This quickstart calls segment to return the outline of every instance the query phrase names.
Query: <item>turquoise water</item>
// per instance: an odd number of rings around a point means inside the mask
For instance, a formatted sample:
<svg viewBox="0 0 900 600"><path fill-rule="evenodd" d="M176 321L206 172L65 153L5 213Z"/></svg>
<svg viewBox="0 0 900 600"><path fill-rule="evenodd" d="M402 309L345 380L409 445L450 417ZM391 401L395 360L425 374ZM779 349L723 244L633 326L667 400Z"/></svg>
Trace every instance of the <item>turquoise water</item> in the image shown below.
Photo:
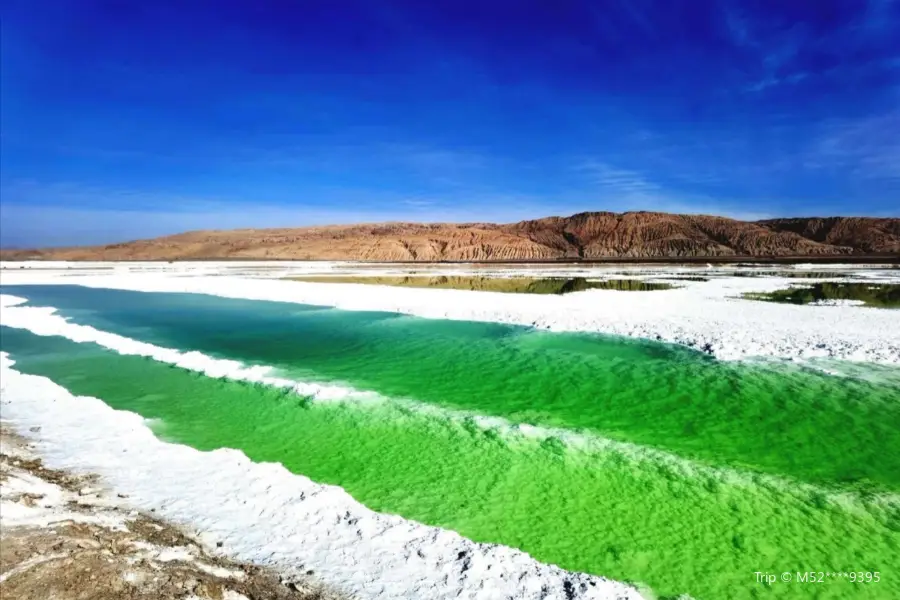
<svg viewBox="0 0 900 600"><path fill-rule="evenodd" d="M639 445L637 451L570 447L556 437L531 441L476 426L474 422L411 410L407 403L388 402L373 406L312 404L278 390L212 379L139 358L122 356L93 346L3 328L0 345L16 359L21 370L51 377L76 393L98 396L112 405L160 420L159 435L201 448L236 447L255 460L277 461L316 480L340 485L368 506L459 531L471 538L521 547L539 559L573 569L646 584L663 596L687 592L698 598L803 597L897 597L897 583L886 579L865 589L842 583L815 588L766 586L754 582L755 570L888 570L900 562L900 514L895 503L877 499L900 484L900 394L895 386L772 366L720 363L698 353L676 347L599 336L555 334L496 324L436 321L379 313L356 313L290 304L229 300L195 295L149 294L57 286L2 289L57 308L76 322L164 346L278 367L282 374L304 380L339 382L392 397L535 425L554 426ZM685 460L667 461L639 448L656 448Z"/></svg>

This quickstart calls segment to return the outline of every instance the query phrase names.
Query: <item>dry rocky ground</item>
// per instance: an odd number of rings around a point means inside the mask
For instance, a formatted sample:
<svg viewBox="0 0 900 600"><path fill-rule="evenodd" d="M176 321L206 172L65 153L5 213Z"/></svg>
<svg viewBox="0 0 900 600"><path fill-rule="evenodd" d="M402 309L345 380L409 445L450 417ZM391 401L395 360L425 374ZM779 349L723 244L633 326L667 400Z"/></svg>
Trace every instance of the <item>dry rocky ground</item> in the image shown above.
<svg viewBox="0 0 900 600"><path fill-rule="evenodd" d="M286 580L266 568L234 562L211 554L178 528L147 514L141 514L128 508L127 499L103 489L95 479L46 468L32 453L26 441L5 426L0 428L0 598L22 600L169 600L337 600L340 596L308 578L304 580Z"/></svg>

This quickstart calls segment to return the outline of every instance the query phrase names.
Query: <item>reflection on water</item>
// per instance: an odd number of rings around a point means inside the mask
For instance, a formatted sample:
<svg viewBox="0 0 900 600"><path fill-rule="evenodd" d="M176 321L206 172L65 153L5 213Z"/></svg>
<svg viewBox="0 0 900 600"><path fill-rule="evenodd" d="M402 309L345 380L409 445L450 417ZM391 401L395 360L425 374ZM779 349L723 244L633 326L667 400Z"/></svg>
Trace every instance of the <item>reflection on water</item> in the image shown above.
<svg viewBox="0 0 900 600"><path fill-rule="evenodd" d="M846 277L852 273L840 271L777 271L751 270L749 271L738 271L721 273L721 275L731 277L775 277L788 278L811 279L832 279L840 277Z"/></svg>
<svg viewBox="0 0 900 600"><path fill-rule="evenodd" d="M288 278L295 281L326 283L355 283L385 285L407 287L452 289L512 293L547 294L562 294L592 289L602 289L624 291L647 291L671 289L673 285L664 283L650 283L638 280L618 279L601 281L582 278L515 278L471 276L308 276Z"/></svg>
<svg viewBox="0 0 900 600"><path fill-rule="evenodd" d="M797 304L807 304L820 301L847 300L861 301L867 306L885 308L900 308L900 284L844 283L833 283L823 282L800 287L793 287L768 293L746 293L743 297L748 299Z"/></svg>
<svg viewBox="0 0 900 600"><path fill-rule="evenodd" d="M592 281L588 282L591 288L624 291L649 291L671 289L677 286L668 283L654 282L648 282L639 280L627 279L612 279L603 281Z"/></svg>
<svg viewBox="0 0 900 600"><path fill-rule="evenodd" d="M705 282L711 279L708 277L692 276L676 275L660 275L666 279L681 281L701 282Z"/></svg>

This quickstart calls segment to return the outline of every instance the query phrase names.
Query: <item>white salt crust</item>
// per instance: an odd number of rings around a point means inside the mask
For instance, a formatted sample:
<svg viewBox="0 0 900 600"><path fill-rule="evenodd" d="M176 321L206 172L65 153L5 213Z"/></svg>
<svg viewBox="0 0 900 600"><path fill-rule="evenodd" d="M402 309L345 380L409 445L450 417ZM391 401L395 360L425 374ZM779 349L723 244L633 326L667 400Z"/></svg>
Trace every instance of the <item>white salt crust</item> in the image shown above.
<svg viewBox="0 0 900 600"><path fill-rule="evenodd" d="M288 575L313 571L316 576L360 598L385 599L409 598L534 599L641 599L641 595L632 587L596 576L570 572L538 562L522 551L503 546L475 543L458 534L367 509L339 487L321 485L272 463L254 463L240 451L226 449L204 452L158 440L138 414L113 409L98 399L74 396L47 378L19 373L6 353L0 353L0 401L5 419L22 432L41 427L35 450L50 467L97 474L116 492L127 494L130 504L195 528L204 542L237 559L271 565Z"/></svg>
<svg viewBox="0 0 900 600"><path fill-rule="evenodd" d="M473 543L454 533L367 510L339 488L319 485L273 464L254 464L237 450L206 453L157 441L138 415L114 410L93 398L76 398L47 379L16 373L9 358L1 357L0 374L4 418L12 418L23 427L42 426L41 450L50 465L98 473L144 508L157 508L161 515L195 526L209 543L223 541L223 550L237 558L270 564L288 572L314 570L318 576L364 598L639 598L637 591L621 584L544 565L515 549ZM801 359L822 357L865 362L900 363L900 323L887 311L845 305L793 306L735 299L746 291L765 292L799 282L786 279L724 278L667 291L629 292L594 290L563 296L536 296L346 284L303 283L270 279L246 272L240 277L219 274L239 271L235 263L186 265L99 265L76 275L63 263L52 267L67 270L11 269L4 263L0 284L77 284L92 287L144 291L205 293L227 297L294 302L360 310L382 310L436 318L508 322L560 330L595 331L674 342L703 349L723 359L766 357ZM0 321L44 335L62 335L77 342L94 341L124 354L136 354L219 377L289 386L318 400L379 400L377 395L338 386L281 381L267 376L267 369L159 347L67 322L48 308L13 306L23 300L0 296ZM209 493L209 489L229 489L235 480L245 482L228 497ZM894 273L882 272L872 279L891 281ZM544 276L548 273L530 271L521 274ZM591 276L569 271L564 276Z"/></svg>
<svg viewBox="0 0 900 600"><path fill-rule="evenodd" d="M567 447L592 452L614 452L635 461L652 461L658 464L664 464L688 477L704 476L734 485L757 486L761 485L807 498L812 493L821 494L835 501L838 506L849 509L859 508L854 494L840 494L812 485L771 475L747 474L733 469L714 467L686 459L675 454L632 443L613 440L588 431L579 431L511 422L501 417L487 416L468 411L450 409L410 399L385 397L375 392L327 383L300 381L271 375L276 369L263 365L248 366L239 361L215 358L196 351L185 352L139 341L84 325L76 324L57 314L54 307L28 307L24 298L0 294L0 325L25 330L40 336L57 336L79 343L94 343L122 355L140 356L208 376L287 389L314 402L337 402L370 405L392 402L420 414L456 422L472 423L486 431L491 430L511 439L545 440L551 438L562 441ZM894 494L883 494L877 498L887 505L900 506L900 499Z"/></svg>
<svg viewBox="0 0 900 600"><path fill-rule="evenodd" d="M595 289L559 296L405 288L364 284L307 283L272 278L318 272L364 273L371 275L396 272L400 267L377 267L331 263L90 263L4 263L0 283L7 285L32 284L76 284L91 287L154 292L186 292L258 300L270 300L337 307L342 309L387 311L433 318L511 323L559 331L589 331L682 344L730 361L757 357L802 360L821 358L900 365L900 319L897 311L846 305L803 306L739 299L743 292L769 292L804 282L780 277L757 278L720 276L705 282L683 282L684 288L644 292ZM522 268L503 270L505 275L603 276L610 268ZM641 273L653 273L652 279L664 277L661 272L677 275L705 274L700 268L626 268L633 278L648 278ZM900 271L893 269L858 271L860 279L882 282L900 282ZM455 267L427 268L429 274L483 274L487 269ZM718 275L733 273L734 269L713 269ZM855 268L844 265L844 273Z"/></svg>

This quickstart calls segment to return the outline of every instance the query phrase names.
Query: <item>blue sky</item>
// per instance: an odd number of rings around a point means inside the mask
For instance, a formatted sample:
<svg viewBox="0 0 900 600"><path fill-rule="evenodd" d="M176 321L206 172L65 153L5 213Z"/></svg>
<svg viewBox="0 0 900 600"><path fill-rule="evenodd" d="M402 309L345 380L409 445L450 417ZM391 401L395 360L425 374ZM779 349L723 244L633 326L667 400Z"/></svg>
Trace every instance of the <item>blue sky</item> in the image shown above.
<svg viewBox="0 0 900 600"><path fill-rule="evenodd" d="M0 241L5 247L109 242L193 229L280 226L391 220L507 221L587 210L654 210L724 214L744 219L786 215L900 215L900 0L805 1L599 0L264 1L1 0Z"/></svg>

